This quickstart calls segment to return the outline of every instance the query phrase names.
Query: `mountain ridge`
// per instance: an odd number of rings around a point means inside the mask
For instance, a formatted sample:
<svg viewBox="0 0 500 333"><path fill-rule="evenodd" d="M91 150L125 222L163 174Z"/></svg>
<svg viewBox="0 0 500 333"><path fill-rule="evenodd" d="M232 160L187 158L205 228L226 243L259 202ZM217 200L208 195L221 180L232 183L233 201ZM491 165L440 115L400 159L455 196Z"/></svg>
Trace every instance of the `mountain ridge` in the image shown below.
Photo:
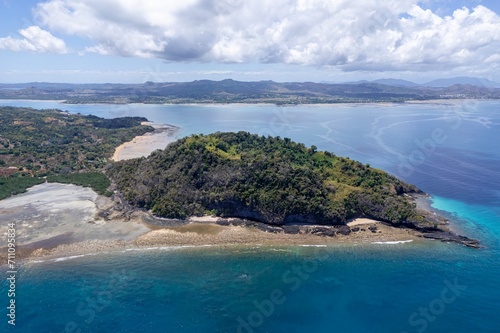
<svg viewBox="0 0 500 333"><path fill-rule="evenodd" d="M470 78L462 78L461 82L447 87L434 87L416 84L410 81L395 79L385 79L338 84L310 82L276 82L268 80L246 82L229 79L219 81L207 80L197 80L189 82L148 82L141 84L76 84L46 83L0 84L0 99L20 99L63 100L69 104L107 103L112 104L143 103L154 104L219 103L251 103L300 104L341 103L401 102L443 99L500 99L500 89L491 86L496 84L492 81ZM462 84L467 82L477 83L476 85Z"/></svg>

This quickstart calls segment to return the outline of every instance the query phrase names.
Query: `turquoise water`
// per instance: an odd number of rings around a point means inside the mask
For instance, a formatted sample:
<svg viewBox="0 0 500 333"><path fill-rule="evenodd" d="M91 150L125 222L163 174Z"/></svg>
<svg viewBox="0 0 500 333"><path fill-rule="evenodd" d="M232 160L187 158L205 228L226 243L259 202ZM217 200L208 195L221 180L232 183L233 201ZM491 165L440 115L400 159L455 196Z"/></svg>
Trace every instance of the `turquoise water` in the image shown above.
<svg viewBox="0 0 500 333"><path fill-rule="evenodd" d="M432 205L452 219L454 228L461 233L480 239L486 248L475 250L452 244L428 241L399 244L379 244L349 245L330 248L293 247L259 248L177 248L119 252L22 265L18 276L16 302L18 302L16 328L8 327L5 315L0 327L21 332L190 332L500 332L498 277L500 273L500 153L497 147L500 140L500 103L489 101L414 105L306 106L286 107L246 105L234 106L83 105L67 106L53 102L4 101L0 104L67 109L72 112L110 117L140 114L156 122L181 126L180 136L196 133L243 130L261 134L287 137L361 161L388 171L405 180L414 183L432 196ZM6 282L0 292L0 300L6 300Z"/></svg>
<svg viewBox="0 0 500 333"><path fill-rule="evenodd" d="M421 244L354 246L331 248L254 248L153 250L92 256L61 261L25 265L19 279L18 330L22 332L61 332L67 331L96 332L391 332L417 332L425 327L427 332L497 332L498 320L496 314L498 302L497 277L492 267L496 259L492 254L429 241L425 246ZM429 319L420 312L421 308L429 311ZM458 290L449 289L450 284Z"/></svg>

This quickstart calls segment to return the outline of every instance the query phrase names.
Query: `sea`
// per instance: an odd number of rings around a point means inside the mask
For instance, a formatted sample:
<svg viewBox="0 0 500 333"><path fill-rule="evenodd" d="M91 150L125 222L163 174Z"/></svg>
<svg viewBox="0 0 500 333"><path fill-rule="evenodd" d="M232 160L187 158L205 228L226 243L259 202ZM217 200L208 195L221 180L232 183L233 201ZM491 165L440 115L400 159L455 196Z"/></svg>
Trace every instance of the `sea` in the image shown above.
<svg viewBox="0 0 500 333"><path fill-rule="evenodd" d="M500 331L500 101L467 100L426 103L310 105L287 106L240 104L216 105L108 105L104 104L68 105L55 101L16 101L2 100L0 105L66 110L72 113L91 114L108 118L124 116L143 116L156 123L171 124L180 127L178 138L196 133L206 134L218 131L246 131L262 135L284 137L380 168L418 187L430 195L429 204L442 215L450 219L452 228L457 232L480 240L484 248L474 249L451 243L430 240L349 244L330 246L297 246L157 247L25 262L17 264L15 291L15 326L8 323L10 310L8 267L1 266L0 332L232 332L239 333L276 332L405 333L416 332L491 333Z"/></svg>

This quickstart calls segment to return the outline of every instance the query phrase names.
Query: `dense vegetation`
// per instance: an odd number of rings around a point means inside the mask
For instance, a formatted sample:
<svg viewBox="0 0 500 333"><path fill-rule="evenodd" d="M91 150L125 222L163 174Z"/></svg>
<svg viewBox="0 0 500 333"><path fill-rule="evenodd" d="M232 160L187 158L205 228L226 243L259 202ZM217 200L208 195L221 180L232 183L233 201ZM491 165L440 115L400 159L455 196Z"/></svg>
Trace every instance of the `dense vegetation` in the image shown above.
<svg viewBox="0 0 500 333"><path fill-rule="evenodd" d="M99 173L112 155L116 147L123 143L154 129L140 124L147 118L135 117L128 117L112 119L104 119L94 116L74 115L58 110L37 110L28 108L0 107L0 198L22 192L28 187L43 181L37 178L45 176L69 175L58 179L78 184L88 184L99 192L104 193L103 187L107 184L106 176ZM89 173L83 176L75 174Z"/></svg>
<svg viewBox="0 0 500 333"><path fill-rule="evenodd" d="M44 182L44 180L40 178L30 177L21 177L17 176L5 177L0 176L0 200L9 197L9 196L25 192L27 188L36 185L40 184Z"/></svg>
<svg viewBox="0 0 500 333"><path fill-rule="evenodd" d="M106 190L110 185L110 181L104 173L98 172L88 172L86 173L77 173L61 175L52 175L47 177L48 182L67 183L78 185L86 187L90 187L95 190L99 194L108 196L112 193Z"/></svg>
<svg viewBox="0 0 500 333"><path fill-rule="evenodd" d="M242 217L273 224L284 224L293 222L331 224L343 224L349 219L362 216L374 218L397 224L422 222L423 217L418 215L413 205L404 194L419 191L415 186L407 184L384 172L328 152L317 151L315 146L308 148L287 138L262 137L244 132L232 133L217 133L210 135L196 135L182 139L168 146L165 150L152 153L149 157L115 163L107 172L118 188L132 204L147 209L163 217L178 218L209 213L225 216Z"/></svg>

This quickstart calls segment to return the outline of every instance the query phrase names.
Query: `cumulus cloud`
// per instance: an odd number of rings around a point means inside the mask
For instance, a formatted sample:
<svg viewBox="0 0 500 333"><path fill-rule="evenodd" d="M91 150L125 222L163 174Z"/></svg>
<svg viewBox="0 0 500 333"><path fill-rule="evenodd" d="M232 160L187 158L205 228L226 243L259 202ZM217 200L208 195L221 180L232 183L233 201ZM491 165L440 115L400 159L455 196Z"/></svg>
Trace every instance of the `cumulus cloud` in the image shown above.
<svg viewBox="0 0 500 333"><path fill-rule="evenodd" d="M91 39L95 44L84 51L125 56L159 58L171 61L197 61L239 63L246 62L279 63L338 67L345 70L431 70L444 67L472 66L478 63L497 63L500 50L500 17L482 5L472 9L459 8L452 15L442 17L431 11L422 9L418 0L388 0L383 2L375 0L257 0L253 1L235 0L192 0L174 1L136 0L49 0L38 5L34 12L39 23L50 30Z"/></svg>
<svg viewBox="0 0 500 333"><path fill-rule="evenodd" d="M66 46L64 41L55 37L49 32L44 30L37 26L31 26L27 28L20 30L19 33L24 39L10 37L0 38L0 49L16 51L25 51L40 52L63 53L67 52Z"/></svg>

